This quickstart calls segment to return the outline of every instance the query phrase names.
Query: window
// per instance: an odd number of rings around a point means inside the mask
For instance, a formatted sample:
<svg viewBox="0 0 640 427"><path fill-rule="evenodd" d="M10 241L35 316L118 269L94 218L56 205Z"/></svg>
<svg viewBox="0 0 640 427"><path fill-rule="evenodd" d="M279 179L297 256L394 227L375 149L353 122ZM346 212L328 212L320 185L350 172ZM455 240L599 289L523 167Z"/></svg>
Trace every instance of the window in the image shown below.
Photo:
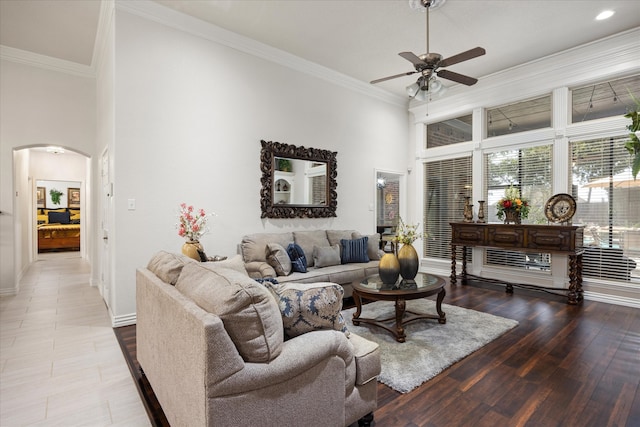
<svg viewBox="0 0 640 427"><path fill-rule="evenodd" d="M496 204L505 194L505 190L512 185L520 190L521 197L529 200L530 208L528 218L521 221L525 223L542 224L548 222L544 213L545 202L552 196L552 144L547 144L533 147L495 152L485 154L485 173L484 192L487 196L487 218L489 222L498 222ZM486 264L532 269L533 268L546 271L550 271L550 254L525 254L518 252L499 250L486 250Z"/></svg>
<svg viewBox="0 0 640 427"><path fill-rule="evenodd" d="M472 114L432 124L427 125L427 135L426 148L431 148L449 145L472 140Z"/></svg>
<svg viewBox="0 0 640 427"><path fill-rule="evenodd" d="M583 258L583 276L640 283L640 272L638 268L640 261L640 177L636 180L630 175L632 157L623 145L628 138L620 136L608 138L571 142L573 194L577 201L577 212L573 222L585 225L585 252Z"/></svg>
<svg viewBox="0 0 640 427"><path fill-rule="evenodd" d="M629 77L572 89L571 93L572 97L572 123L577 123L606 117L621 116L634 107L634 102L629 93L637 95L640 93L640 75Z"/></svg>
<svg viewBox="0 0 640 427"><path fill-rule="evenodd" d="M537 129L551 127L551 94L543 97L498 107L487 110L487 136L491 137L522 132Z"/></svg>
<svg viewBox="0 0 640 427"><path fill-rule="evenodd" d="M424 209L425 215L424 228L427 238L423 239L425 256L446 259L450 259L451 255L450 245L451 241L451 229L449 223L462 220L464 207L465 196L471 196L472 172L472 157L465 157L425 163L425 181L424 185L425 191L425 204ZM471 261L471 248L467 248L467 259Z"/></svg>

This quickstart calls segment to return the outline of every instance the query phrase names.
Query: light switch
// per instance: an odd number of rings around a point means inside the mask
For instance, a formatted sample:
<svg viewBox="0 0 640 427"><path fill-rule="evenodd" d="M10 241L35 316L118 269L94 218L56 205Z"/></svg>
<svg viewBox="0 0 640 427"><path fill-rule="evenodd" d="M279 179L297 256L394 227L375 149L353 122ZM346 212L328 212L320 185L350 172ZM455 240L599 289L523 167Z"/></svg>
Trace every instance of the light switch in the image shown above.
<svg viewBox="0 0 640 427"><path fill-rule="evenodd" d="M128 205L127 203L128 209L129 210L134 210L136 209L135 204L135 199L128 199Z"/></svg>

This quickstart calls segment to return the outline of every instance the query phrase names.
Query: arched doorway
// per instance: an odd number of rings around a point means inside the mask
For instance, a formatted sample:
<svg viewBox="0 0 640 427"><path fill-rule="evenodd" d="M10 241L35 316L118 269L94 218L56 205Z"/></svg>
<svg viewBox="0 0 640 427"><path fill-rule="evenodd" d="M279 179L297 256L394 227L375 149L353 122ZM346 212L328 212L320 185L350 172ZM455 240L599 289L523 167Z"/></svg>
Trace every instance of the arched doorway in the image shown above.
<svg viewBox="0 0 640 427"><path fill-rule="evenodd" d="M89 227L91 210L88 202L90 193L90 175L91 162L89 156L65 148L46 146L31 146L14 149L14 184L17 194L14 219L14 225L17 235L15 239L20 253L19 265L27 265L40 258L43 254L61 251L73 251L77 256L88 258ZM74 238L64 237L74 235Z"/></svg>

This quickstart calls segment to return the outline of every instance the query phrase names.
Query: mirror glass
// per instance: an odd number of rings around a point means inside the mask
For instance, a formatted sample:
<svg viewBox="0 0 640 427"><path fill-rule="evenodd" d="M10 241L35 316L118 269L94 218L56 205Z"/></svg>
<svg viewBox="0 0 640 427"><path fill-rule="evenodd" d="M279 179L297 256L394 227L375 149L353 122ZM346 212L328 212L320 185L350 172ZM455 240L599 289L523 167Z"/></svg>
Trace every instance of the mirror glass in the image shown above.
<svg viewBox="0 0 640 427"><path fill-rule="evenodd" d="M274 157L274 181L273 204L314 205L325 205L327 185L326 163L281 157Z"/></svg>
<svg viewBox="0 0 640 427"><path fill-rule="evenodd" d="M330 151L301 147L269 141L261 141L262 145L261 159L262 179L262 190L261 197L262 217L277 218L308 217L333 217L337 206L336 179L336 153Z"/></svg>

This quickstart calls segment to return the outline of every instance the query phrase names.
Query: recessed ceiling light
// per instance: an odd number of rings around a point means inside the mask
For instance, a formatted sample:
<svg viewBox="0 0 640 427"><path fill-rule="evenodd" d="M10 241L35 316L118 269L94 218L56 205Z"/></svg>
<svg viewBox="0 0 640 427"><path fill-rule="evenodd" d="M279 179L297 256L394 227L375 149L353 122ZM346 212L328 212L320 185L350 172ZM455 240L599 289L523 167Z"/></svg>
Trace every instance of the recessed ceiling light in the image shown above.
<svg viewBox="0 0 640 427"><path fill-rule="evenodd" d="M614 15L615 12L611 10L604 10L606 11L602 11L598 16L597 14L596 20L604 20L609 18Z"/></svg>

